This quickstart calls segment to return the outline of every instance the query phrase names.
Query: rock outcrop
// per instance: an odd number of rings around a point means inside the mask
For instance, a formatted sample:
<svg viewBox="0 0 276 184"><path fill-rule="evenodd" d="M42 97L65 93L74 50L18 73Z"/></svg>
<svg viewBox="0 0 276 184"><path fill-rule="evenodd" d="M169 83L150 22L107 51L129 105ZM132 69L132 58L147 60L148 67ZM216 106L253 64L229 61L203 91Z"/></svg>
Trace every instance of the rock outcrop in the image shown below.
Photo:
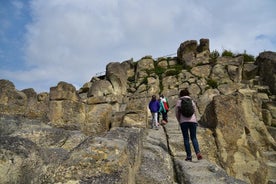
<svg viewBox="0 0 276 184"><path fill-rule="evenodd" d="M78 90L72 85L65 82L61 82L50 88L50 92L37 94L33 89L17 90L11 81L0 79L0 180L5 183L182 183L253 183L276 183L275 164L276 147L275 138L276 117L275 94L275 74L276 52L264 52L259 55L255 62L248 62L244 60L244 54L233 57L219 56L215 58L211 56L208 39L201 39L199 44L194 40L187 41L180 44L177 53L177 57L159 58L155 60L149 55L134 63L133 59L121 62L113 62L107 65L105 76L94 76ZM180 90L188 87L198 108L197 115L200 125L198 129L198 137L204 160L188 163L184 161L185 156L182 135L174 115L173 109ZM169 123L158 130L149 129L150 114L147 106L151 96L163 93L170 101Z"/></svg>
<svg viewBox="0 0 276 184"><path fill-rule="evenodd" d="M276 58L276 53L274 52L266 51L268 52L264 52L260 53L260 54L256 60L256 64L258 65L259 73L259 74L261 78L260 80L263 85L265 85L269 86L271 92L274 94L276 93L276 63L275 56Z"/></svg>

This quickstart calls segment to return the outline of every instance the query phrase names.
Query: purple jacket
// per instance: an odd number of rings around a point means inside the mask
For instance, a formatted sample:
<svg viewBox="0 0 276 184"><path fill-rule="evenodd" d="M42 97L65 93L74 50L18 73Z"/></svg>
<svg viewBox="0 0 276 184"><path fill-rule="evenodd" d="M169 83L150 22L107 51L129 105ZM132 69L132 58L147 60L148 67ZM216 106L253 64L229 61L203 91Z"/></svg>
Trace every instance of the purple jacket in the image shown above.
<svg viewBox="0 0 276 184"><path fill-rule="evenodd" d="M151 100L149 104L149 108L151 112L158 112L160 107L160 104L158 100L153 101Z"/></svg>

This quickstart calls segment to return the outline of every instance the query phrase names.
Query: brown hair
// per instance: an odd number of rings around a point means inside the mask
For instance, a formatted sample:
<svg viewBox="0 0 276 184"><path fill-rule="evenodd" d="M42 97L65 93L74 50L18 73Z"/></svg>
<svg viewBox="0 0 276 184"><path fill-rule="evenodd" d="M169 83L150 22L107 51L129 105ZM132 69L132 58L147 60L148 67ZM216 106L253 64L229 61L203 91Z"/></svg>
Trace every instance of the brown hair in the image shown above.
<svg viewBox="0 0 276 184"><path fill-rule="evenodd" d="M185 89L181 90L179 96L179 97L188 96L190 95L190 93L186 87Z"/></svg>

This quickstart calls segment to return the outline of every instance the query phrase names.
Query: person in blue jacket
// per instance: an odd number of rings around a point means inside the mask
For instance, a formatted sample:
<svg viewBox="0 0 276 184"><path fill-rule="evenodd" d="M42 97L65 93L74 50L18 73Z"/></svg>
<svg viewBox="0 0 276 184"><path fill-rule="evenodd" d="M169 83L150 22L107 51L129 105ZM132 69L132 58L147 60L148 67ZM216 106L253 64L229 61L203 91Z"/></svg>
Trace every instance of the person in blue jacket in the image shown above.
<svg viewBox="0 0 276 184"><path fill-rule="evenodd" d="M158 113L160 108L160 104L155 95L153 95L150 102L149 101L149 105L148 105L151 112L152 117L151 124L151 128L156 128L157 130L159 125L158 120Z"/></svg>

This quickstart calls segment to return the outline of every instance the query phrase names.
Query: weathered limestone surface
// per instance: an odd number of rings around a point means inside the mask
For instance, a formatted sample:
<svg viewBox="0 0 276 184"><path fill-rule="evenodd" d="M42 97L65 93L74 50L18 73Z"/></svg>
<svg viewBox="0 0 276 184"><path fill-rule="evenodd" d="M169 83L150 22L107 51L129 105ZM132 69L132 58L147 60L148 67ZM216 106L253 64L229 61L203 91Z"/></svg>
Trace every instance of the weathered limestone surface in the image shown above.
<svg viewBox="0 0 276 184"><path fill-rule="evenodd" d="M105 75L93 77L78 90L71 84L62 82L51 88L49 93L45 92L38 94L31 88L18 91L12 82L4 79L0 79L0 181L6 183L116 183L215 183L272 183L276 181L275 169L276 162L274 158L275 152L276 101L275 94L275 65L276 57L274 52L265 52L260 54L255 63L245 63L243 56L231 57L219 57L210 62L209 39L201 39L199 44L194 40L181 43L177 53L177 57L154 59L150 56L145 56L138 61L128 60L121 63L113 62L107 65ZM173 109L180 90L188 87L197 106L196 112L200 125L198 129L198 138L204 159L200 161L195 160L191 163L183 161L185 157L182 135L174 115ZM151 95L163 94L168 98L170 107L168 124L159 128L159 130L149 129L150 114L148 106Z"/></svg>
<svg viewBox="0 0 276 184"><path fill-rule="evenodd" d="M276 53L274 52L269 51L265 52L262 52L257 58L255 63L258 65L258 69L261 80L263 84L269 86L272 93L275 94L276 92Z"/></svg>

